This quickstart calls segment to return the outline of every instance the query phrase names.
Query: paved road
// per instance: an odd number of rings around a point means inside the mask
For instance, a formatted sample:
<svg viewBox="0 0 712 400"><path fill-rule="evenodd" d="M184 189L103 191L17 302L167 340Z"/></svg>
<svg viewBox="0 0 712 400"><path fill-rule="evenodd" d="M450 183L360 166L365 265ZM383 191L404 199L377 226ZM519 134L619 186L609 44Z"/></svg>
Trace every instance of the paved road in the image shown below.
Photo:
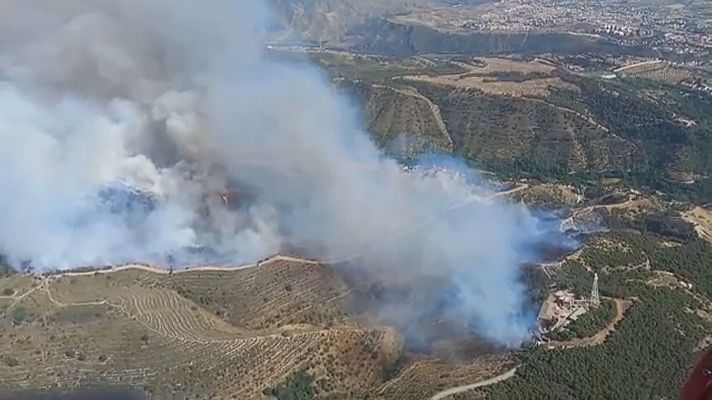
<svg viewBox="0 0 712 400"><path fill-rule="evenodd" d="M516 367L502 374L492 378L482 381L471 384L455 387L438 393L431 397L430 400L441 400L453 395L469 391L478 388L489 386L506 380L514 377L518 367Z"/></svg>

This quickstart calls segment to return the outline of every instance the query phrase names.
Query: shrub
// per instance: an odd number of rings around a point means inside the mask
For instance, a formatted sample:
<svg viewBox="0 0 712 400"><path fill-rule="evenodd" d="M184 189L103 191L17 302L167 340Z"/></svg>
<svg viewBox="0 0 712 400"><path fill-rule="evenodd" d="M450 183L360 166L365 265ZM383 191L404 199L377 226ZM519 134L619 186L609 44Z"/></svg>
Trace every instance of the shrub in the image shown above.
<svg viewBox="0 0 712 400"><path fill-rule="evenodd" d="M284 382L271 391L271 395L280 400L309 400L314 399L315 395L313 385L314 381L313 377L306 373L306 371L302 370L292 375Z"/></svg>
<svg viewBox="0 0 712 400"><path fill-rule="evenodd" d="M14 325L20 325L27 320L28 315L26 309L18 306L13 311L12 316L12 320Z"/></svg>
<svg viewBox="0 0 712 400"><path fill-rule="evenodd" d="M15 367L19 365L19 361L16 358L8 356L4 356L3 359L4 363L9 367Z"/></svg>

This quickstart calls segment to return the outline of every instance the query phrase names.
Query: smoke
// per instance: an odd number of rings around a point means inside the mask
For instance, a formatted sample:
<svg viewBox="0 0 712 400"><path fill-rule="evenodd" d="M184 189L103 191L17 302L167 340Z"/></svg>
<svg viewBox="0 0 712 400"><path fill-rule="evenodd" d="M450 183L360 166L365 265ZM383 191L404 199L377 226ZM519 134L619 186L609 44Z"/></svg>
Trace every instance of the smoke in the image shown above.
<svg viewBox="0 0 712 400"><path fill-rule="evenodd" d="M384 283L445 278L451 285L454 310L474 322L480 334L503 343L514 344L526 338L535 321L521 312L525 298L518 265L531 256L533 242L541 239L541 225L524 207L498 200L461 164L425 163L409 171L382 155L362 130L356 110L330 87L321 72L307 66L271 61L261 55L268 13L255 1L123 0L119 1L45 0L4 0L0 8L0 250L14 267L27 263L40 270L140 261L176 265L254 261L284 249L296 249L325 260L350 261L376 273ZM227 205L220 193L230 193Z"/></svg>

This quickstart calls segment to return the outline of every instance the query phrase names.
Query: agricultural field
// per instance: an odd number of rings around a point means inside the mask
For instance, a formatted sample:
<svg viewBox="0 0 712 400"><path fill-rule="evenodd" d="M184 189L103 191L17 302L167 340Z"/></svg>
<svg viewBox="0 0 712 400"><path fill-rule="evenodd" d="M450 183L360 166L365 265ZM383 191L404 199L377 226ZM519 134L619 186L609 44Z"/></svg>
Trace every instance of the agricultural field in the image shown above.
<svg viewBox="0 0 712 400"><path fill-rule="evenodd" d="M546 98L550 93L550 89L557 87L563 89L576 90L576 87L563 81L553 73L557 67L548 62L536 60L524 61L500 58L477 58L461 62L454 62L454 64L464 69L464 73L434 76L409 74L401 78L406 81L426 82L455 88L474 89L493 95L506 95L518 97L525 97Z"/></svg>
<svg viewBox="0 0 712 400"><path fill-rule="evenodd" d="M398 337L391 329L362 327L344 320L337 306L329 307L339 288L321 284L319 266L277 262L259 269L216 273L192 272L171 276L138 269L127 269L112 273L36 278L30 285L15 276L1 279L3 285L18 292L2 302L7 305L0 323L0 334L5 339L0 349L4 362L0 367L4 390L19 391L26 389L63 390L74 388L131 388L161 398L169 396L236 398L255 398L297 370L305 370L317 380L319 393L356 393L381 382L381 367L398 357L400 350ZM260 296L240 286L235 287L236 282L253 287ZM215 305L217 300L232 307L219 310ZM266 315L259 314L268 308L275 309ZM221 288L230 288L233 298Z"/></svg>

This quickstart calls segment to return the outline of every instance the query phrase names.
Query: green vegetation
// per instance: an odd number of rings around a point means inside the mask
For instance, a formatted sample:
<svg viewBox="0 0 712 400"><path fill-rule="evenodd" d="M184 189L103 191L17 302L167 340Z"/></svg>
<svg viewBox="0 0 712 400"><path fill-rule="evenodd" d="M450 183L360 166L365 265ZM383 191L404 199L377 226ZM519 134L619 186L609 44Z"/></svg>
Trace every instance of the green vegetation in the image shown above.
<svg viewBox="0 0 712 400"><path fill-rule="evenodd" d="M466 72L464 69L445 59L430 59L426 61L413 58L400 59L381 57L334 53L316 53L311 56L312 60L326 68L333 77L354 80L363 80L375 82L384 82L396 77L407 75L433 75L454 74Z"/></svg>
<svg viewBox="0 0 712 400"><path fill-rule="evenodd" d="M638 78L610 80L571 74L560 69L550 72L493 71L486 74L465 71L446 59L378 57L337 53L319 53L311 56L327 69L363 106L366 128L374 133L381 147L389 149L395 136L409 134L408 143L417 154L428 151L451 152L466 159L476 167L507 177L526 177L589 185L602 179L648 190L661 190L681 200L703 202L712 200L712 151L712 97L676 85ZM530 80L551 76L561 79L567 86L551 86L549 96L534 98L490 94L473 89L456 89L423 82L412 85L424 99L402 93L411 90L395 77L414 74L437 75L454 73L483 76L485 80L527 85ZM453 143L443 137L426 100L437 105ZM508 37L496 45L505 46L511 35L504 35ZM528 44L538 40L530 35ZM381 44L388 42L389 33ZM458 43L468 42L460 37Z"/></svg>
<svg viewBox="0 0 712 400"><path fill-rule="evenodd" d="M693 283L696 289L708 297L712 295L709 274L712 249L705 243L695 240L674 246L665 245L654 236L622 232L614 232L594 238L578 260L564 263L557 277L558 285L572 289L580 296L587 296L590 290L593 271L598 271L601 295L636 299L617 328L602 345L574 349L550 350L539 348L523 357L522 364L515 378L486 389L488 399L534 398L539 399L623 399L676 398L680 386L695 358L698 344L712 330L712 324L690 311L703 306L697 295L691 295L678 285L654 286L648 283L656 270L671 271ZM560 333L560 339L576 336L588 336L610 319L613 311L609 304L571 324L567 331Z"/></svg>
<svg viewBox="0 0 712 400"><path fill-rule="evenodd" d="M709 272L712 268L712 247L706 242L696 239L683 244L672 246L662 244L660 240L653 237L634 233L619 232L609 236L614 240L625 244L625 247L619 248L604 249L599 247L589 247L583 253L582 258L588 266L597 271L601 271L605 268L613 266L636 266L643 267L649 259L651 269L670 272L694 284L696 290L708 296L712 296L712 282L709 278ZM619 274L630 274L636 271L620 271Z"/></svg>
<svg viewBox="0 0 712 400"><path fill-rule="evenodd" d="M551 339L558 340L569 340L573 338L582 338L589 337L595 334L608 324L615 317L616 307L614 300L604 299L600 307L591 309L588 312L569 324L564 328L558 330L548 335Z"/></svg>
<svg viewBox="0 0 712 400"><path fill-rule="evenodd" d="M16 306L12 311L11 317L14 325L20 325L27 320L29 316L28 313L27 309L21 306Z"/></svg>
<svg viewBox="0 0 712 400"><path fill-rule="evenodd" d="M388 151L408 155L430 151L447 152L451 150L449 139L438 124L436 117L427 100L411 89L388 86L374 85L368 82L354 81L341 81L340 87L356 99L362 106L363 117L366 122L368 131L372 133L380 146Z"/></svg>
<svg viewBox="0 0 712 400"><path fill-rule="evenodd" d="M532 80L551 77L551 75L547 73L541 72L532 72L526 73L519 71L495 71L485 75L490 77L483 80L486 82L496 82L500 81L505 82L516 82L520 83Z"/></svg>
<svg viewBox="0 0 712 400"><path fill-rule="evenodd" d="M315 392L313 387L314 379L304 371L299 371L289 377L282 383L270 391L270 394L279 400L310 400L315 398Z"/></svg>
<svg viewBox="0 0 712 400"><path fill-rule="evenodd" d="M705 201L712 199L712 182L704 177L712 173L712 101L708 96L686 90L679 87L642 79L625 79L621 81L594 80L563 73L562 79L577 86L581 90L576 92L561 89L554 91L549 100L555 104L576 108L579 112L589 115L618 135L634 143L642 153L643 159L628 170L617 170L621 177L634 186L643 186L665 191L681 199ZM694 177L694 184L669 178L672 172L684 172ZM685 126L678 120L680 115L695 122L690 128Z"/></svg>
<svg viewBox="0 0 712 400"><path fill-rule="evenodd" d="M614 209L609 212L604 212L605 225L613 230L625 230L630 229L638 231L646 235L651 236L669 239L682 243L686 243L696 240L697 235L692 224L680 218L678 214L672 210L664 212L631 216L626 214L625 210L618 210Z"/></svg>
<svg viewBox="0 0 712 400"><path fill-rule="evenodd" d="M596 124L578 115L576 111L565 107L555 107L543 101L488 94L477 90L455 89L428 84L416 84L418 91L439 106L442 116L454 143L454 152L483 169L489 170L505 176L540 177L551 179L572 180L571 172L588 173L585 171L628 170L638 162L635 146L621 139L607 134Z"/></svg>
<svg viewBox="0 0 712 400"><path fill-rule="evenodd" d="M588 294L590 294L590 287L593 276L580 262L569 260L562 264L560 276L557 276L559 285L571 289L577 297L584 297Z"/></svg>
<svg viewBox="0 0 712 400"><path fill-rule="evenodd" d="M654 289L641 286L636 288L639 299L628 312L618 328L603 345L578 349L556 350L538 349L522 358L523 363L514 378L487 389L488 399L634 399L675 398L688 368L694 360L693 351L698 342L710 329L696 314L685 312L685 308L691 304L690 298L679 291L663 288Z"/></svg>
<svg viewBox="0 0 712 400"><path fill-rule="evenodd" d="M599 290L602 296L624 298L636 296L634 290L631 290L631 281L643 281L649 278L651 274L647 271L638 269L622 269L605 272L604 274L599 273ZM562 265L562 269L557 277L560 286L571 289L578 297L584 298L589 296L593 279L593 273L588 271L583 264L577 261L568 261Z"/></svg>

